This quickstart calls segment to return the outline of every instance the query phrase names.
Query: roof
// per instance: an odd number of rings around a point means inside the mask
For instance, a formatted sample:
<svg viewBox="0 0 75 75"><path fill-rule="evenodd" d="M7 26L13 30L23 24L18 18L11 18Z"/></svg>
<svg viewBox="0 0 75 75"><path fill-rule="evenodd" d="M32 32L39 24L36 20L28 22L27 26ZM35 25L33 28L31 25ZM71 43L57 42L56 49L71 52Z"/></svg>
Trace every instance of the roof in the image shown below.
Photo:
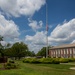
<svg viewBox="0 0 75 75"><path fill-rule="evenodd" d="M70 48L75 47L75 43L73 44L68 44L57 46L55 46L49 49L55 49L66 48Z"/></svg>

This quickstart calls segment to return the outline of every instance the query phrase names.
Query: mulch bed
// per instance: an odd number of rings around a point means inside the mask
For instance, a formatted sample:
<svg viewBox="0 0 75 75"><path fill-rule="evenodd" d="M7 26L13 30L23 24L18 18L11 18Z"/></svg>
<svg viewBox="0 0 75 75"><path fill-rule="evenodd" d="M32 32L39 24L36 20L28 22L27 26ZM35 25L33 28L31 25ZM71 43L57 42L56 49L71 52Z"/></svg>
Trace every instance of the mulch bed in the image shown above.
<svg viewBox="0 0 75 75"><path fill-rule="evenodd" d="M0 70L6 70L8 69L5 69L4 64L5 66L5 63L0 63L1 64L2 64L2 68L1 66Z"/></svg>
<svg viewBox="0 0 75 75"><path fill-rule="evenodd" d="M7 70L4 68L0 68L0 70Z"/></svg>

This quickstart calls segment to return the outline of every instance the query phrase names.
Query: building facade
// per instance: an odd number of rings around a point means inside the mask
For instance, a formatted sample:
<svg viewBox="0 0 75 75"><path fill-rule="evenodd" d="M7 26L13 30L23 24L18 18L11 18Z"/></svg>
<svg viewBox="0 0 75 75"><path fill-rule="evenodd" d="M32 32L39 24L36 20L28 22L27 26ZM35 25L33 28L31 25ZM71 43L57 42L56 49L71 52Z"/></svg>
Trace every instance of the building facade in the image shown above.
<svg viewBox="0 0 75 75"><path fill-rule="evenodd" d="M68 44L66 45L56 46L49 49L49 57L56 58L60 58L58 57L63 58L75 58L75 44Z"/></svg>

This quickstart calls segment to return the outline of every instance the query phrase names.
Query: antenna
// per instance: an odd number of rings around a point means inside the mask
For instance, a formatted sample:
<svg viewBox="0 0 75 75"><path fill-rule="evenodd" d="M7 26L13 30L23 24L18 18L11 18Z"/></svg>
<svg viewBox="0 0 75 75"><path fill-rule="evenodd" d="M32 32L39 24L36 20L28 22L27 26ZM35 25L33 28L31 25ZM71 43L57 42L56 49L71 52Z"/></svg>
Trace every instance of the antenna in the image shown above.
<svg viewBox="0 0 75 75"><path fill-rule="evenodd" d="M47 10L48 12L47 5L47 0L46 1L46 59L48 56L48 15Z"/></svg>

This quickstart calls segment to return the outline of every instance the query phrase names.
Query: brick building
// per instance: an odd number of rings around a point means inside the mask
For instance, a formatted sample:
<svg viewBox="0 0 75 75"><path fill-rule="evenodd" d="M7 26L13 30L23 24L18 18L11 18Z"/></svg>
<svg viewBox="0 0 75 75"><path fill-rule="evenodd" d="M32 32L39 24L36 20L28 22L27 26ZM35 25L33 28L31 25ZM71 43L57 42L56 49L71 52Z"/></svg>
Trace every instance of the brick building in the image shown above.
<svg viewBox="0 0 75 75"><path fill-rule="evenodd" d="M57 57L66 58L75 58L75 44L65 44L67 45L55 46L49 49L49 57L51 57L54 58L52 57L59 58Z"/></svg>

